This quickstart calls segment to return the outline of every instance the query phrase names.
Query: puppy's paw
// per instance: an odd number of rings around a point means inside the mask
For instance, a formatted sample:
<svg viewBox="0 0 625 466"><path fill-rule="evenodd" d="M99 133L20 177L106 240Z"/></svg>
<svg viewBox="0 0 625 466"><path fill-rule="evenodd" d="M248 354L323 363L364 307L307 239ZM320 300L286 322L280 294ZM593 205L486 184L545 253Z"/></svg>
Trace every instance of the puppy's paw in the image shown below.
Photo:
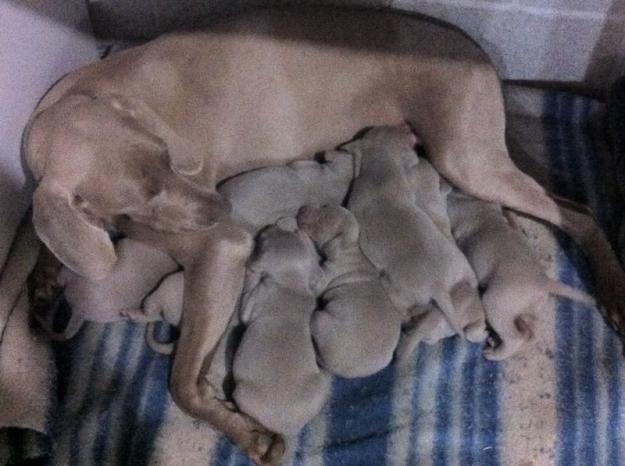
<svg viewBox="0 0 625 466"><path fill-rule="evenodd" d="M487 338L488 334L485 323L482 321L473 323L465 327L464 331L466 339L470 342L475 343L480 343L484 342Z"/></svg>
<svg viewBox="0 0 625 466"><path fill-rule="evenodd" d="M144 322L148 321L148 317L143 311L142 309L125 309L118 312L121 318L129 320L136 322Z"/></svg>

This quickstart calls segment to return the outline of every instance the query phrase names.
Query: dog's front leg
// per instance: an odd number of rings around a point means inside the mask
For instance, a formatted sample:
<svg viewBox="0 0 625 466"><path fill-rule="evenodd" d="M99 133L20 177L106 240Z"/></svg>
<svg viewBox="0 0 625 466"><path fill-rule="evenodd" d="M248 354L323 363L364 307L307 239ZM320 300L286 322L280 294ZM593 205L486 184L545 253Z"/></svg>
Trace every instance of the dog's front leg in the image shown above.
<svg viewBox="0 0 625 466"><path fill-rule="evenodd" d="M247 232L234 225L223 223L212 228L203 247L196 248L197 256L190 259L185 265L184 277L185 281L183 307L179 338L173 363L171 381L171 392L178 406L193 416L204 419L226 434L235 442L258 464L278 464L284 452L284 443L280 437L270 432L248 416L232 410L215 396L214 391L202 376L220 339L226 330L242 288L245 271L245 263L252 250L252 238Z"/></svg>

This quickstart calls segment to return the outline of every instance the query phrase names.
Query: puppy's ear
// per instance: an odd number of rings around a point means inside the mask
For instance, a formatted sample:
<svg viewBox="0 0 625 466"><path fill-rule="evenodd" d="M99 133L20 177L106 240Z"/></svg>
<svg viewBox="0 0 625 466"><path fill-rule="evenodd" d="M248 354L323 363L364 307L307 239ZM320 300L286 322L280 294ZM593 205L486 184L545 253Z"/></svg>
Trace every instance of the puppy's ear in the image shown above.
<svg viewBox="0 0 625 466"><path fill-rule="evenodd" d="M104 278L110 271L117 260L115 249L107 233L102 227L95 225L76 204L68 191L44 182L39 185L33 196L33 223L39 237L46 245L65 265L76 273L92 280L98 280Z"/></svg>
<svg viewBox="0 0 625 466"><path fill-rule="evenodd" d="M166 148L169 156L171 169L178 174L188 176L196 175L202 171L204 158L203 149L184 139L155 111L141 100L115 95L103 97L114 109L126 114L135 120L137 124L162 141Z"/></svg>

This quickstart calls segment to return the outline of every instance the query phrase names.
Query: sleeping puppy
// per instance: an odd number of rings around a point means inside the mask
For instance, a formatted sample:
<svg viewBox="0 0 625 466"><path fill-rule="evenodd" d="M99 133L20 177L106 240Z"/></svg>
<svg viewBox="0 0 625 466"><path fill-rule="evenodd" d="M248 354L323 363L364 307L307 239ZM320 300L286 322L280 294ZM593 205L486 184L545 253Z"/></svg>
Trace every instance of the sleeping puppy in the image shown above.
<svg viewBox="0 0 625 466"><path fill-rule="evenodd" d="M106 322L118 321L130 317L124 310L137 308L148 293L155 288L162 277L178 269L178 266L170 256L154 248L127 238L117 241L115 248L118 258L110 275L100 280L90 280L73 272L65 266L60 269L56 282L63 291L66 300L71 310L71 316L62 333L54 331L52 325L53 315L41 316L38 312L35 316L53 340L63 340L71 338L78 332L85 321Z"/></svg>
<svg viewBox="0 0 625 466"><path fill-rule="evenodd" d="M256 251L249 264L240 314L241 320L246 326L241 343L235 354L233 368L235 386L233 397L240 410L254 418L271 431L290 436L295 434L320 411L329 393L329 377L318 366L310 331L310 321L316 306L315 288L321 276L320 259L310 238L304 232L296 230L295 219L282 219L276 226L270 226L259 235Z"/></svg>
<svg viewBox="0 0 625 466"><path fill-rule="evenodd" d="M324 307L313 314L311 330L321 366L331 373L343 377L362 377L370 375L384 368L390 363L399 338L402 318L400 313L389 300L381 284L377 270L361 251L358 243L359 229L356 218L346 209L335 204L321 208L306 206L300 210L297 219L299 228L307 233L317 246L325 259L323 266L325 291L321 297Z"/></svg>
<svg viewBox="0 0 625 466"><path fill-rule="evenodd" d="M454 190L448 197L448 209L453 235L477 275L480 287L484 290L482 299L488 322L500 341L496 344L494 339L489 339L488 347L484 351L484 356L491 360L501 360L509 357L517 352L528 342L532 340L536 309L541 309L550 294L572 299L592 307L595 303L592 297L583 292L548 277L520 232L516 230L506 221L500 206L467 196Z"/></svg>
<svg viewBox="0 0 625 466"><path fill-rule="evenodd" d="M295 161L283 166L267 167L254 170L232 177L219 186L218 193L230 202L233 217L242 225L246 226L254 234L263 227L273 224L282 217L294 217L302 205L322 206L326 204L341 204L346 196L353 177L353 157L345 152L329 151L324 154L324 161L320 162L312 160Z"/></svg>
<svg viewBox="0 0 625 466"><path fill-rule="evenodd" d="M473 342L483 341L486 336L483 308L477 290L477 279L467 260L450 237L444 234L425 209L415 202L416 188L411 185L403 167L418 158L413 148L416 140L409 127L404 125L392 127L378 127L371 130L362 138L342 147L355 156L357 172L347 206L355 214L361 229L360 246L365 254L382 275L382 282L391 300L399 310L407 314L414 306L427 306L432 300L446 317L455 331Z"/></svg>

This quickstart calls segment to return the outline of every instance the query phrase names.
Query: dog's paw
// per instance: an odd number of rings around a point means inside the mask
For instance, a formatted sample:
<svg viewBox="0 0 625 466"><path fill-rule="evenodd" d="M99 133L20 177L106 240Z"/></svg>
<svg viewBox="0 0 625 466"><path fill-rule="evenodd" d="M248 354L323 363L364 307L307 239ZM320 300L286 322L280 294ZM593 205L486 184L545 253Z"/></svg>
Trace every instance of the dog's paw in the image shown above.
<svg viewBox="0 0 625 466"><path fill-rule="evenodd" d="M244 438L239 438L236 442L255 464L262 466L277 466L282 462L286 449L285 441L281 435L271 432L263 427L251 418L244 415L250 422L248 424L253 427L247 431Z"/></svg>
<svg viewBox="0 0 625 466"><path fill-rule="evenodd" d="M260 466L276 466L281 464L286 448L285 442L282 436L267 431L265 432L254 432L253 448L247 453L253 461Z"/></svg>

